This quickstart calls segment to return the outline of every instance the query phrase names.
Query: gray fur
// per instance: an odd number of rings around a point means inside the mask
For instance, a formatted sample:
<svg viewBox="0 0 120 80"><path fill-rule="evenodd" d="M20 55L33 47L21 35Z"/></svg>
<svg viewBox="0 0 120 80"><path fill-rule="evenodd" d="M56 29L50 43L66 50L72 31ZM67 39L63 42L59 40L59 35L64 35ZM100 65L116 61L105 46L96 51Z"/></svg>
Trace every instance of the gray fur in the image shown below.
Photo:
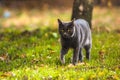
<svg viewBox="0 0 120 80"><path fill-rule="evenodd" d="M82 48L85 48L86 52L86 57L89 61L90 57L90 52L92 44L91 30L90 29L88 22L83 19L78 19L74 21L66 22L62 22L62 21L58 19L59 27L59 31L61 38L61 46L62 46L61 48L60 59L63 64L65 63L65 59L64 57L67 52L68 52L69 48L71 48L75 51L73 51L73 56L72 63L75 65L78 61L79 60L82 62L83 61ZM66 31L70 28L71 30L71 32ZM60 31L63 30L64 30L64 32Z"/></svg>

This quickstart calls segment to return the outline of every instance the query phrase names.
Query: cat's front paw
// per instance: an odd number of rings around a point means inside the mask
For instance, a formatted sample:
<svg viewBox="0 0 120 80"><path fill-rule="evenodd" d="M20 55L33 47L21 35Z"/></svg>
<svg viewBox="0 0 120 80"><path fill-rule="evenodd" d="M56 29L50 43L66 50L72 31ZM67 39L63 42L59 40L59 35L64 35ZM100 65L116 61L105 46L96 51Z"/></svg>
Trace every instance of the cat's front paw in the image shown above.
<svg viewBox="0 0 120 80"><path fill-rule="evenodd" d="M60 59L61 63L64 64L65 64L65 59Z"/></svg>

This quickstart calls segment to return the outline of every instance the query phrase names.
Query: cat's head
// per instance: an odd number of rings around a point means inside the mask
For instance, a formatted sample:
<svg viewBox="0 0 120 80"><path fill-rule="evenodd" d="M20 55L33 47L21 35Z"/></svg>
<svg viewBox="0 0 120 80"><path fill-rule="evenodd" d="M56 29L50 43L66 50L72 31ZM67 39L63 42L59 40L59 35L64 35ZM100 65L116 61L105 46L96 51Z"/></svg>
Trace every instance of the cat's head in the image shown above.
<svg viewBox="0 0 120 80"><path fill-rule="evenodd" d="M58 18L59 31L60 35L64 38L69 38L73 37L74 33L75 33L74 20L69 22L63 22L59 19Z"/></svg>

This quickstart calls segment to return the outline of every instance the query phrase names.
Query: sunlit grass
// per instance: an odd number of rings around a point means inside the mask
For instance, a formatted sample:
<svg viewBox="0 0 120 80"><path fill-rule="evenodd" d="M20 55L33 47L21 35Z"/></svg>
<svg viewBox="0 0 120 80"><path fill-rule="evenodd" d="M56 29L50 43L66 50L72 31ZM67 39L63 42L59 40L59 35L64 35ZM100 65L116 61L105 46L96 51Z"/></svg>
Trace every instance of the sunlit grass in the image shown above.
<svg viewBox="0 0 120 80"><path fill-rule="evenodd" d="M66 56L66 64L62 66L59 60L59 55L60 49L59 36L57 32L58 31L53 29L53 30L48 28L44 30L40 29L36 31L31 32L31 34L27 32L25 33L17 32L17 33L13 31L14 32L6 32L1 39L0 44L0 57L4 60L0 59L0 78L3 79L22 79L26 78L31 80L34 79L39 80L39 79L43 80L48 79L59 79L57 80L66 79L107 79L111 78L115 79L119 79L120 75L119 68L120 61L119 56L120 58L119 52L120 52L119 48L120 44L119 45L120 39L120 35L117 33L108 33L104 32L100 33L96 32L93 32L93 45L91 55L91 59L89 62L84 59L84 63L83 65L69 66L71 59L72 51L69 52ZM102 51L103 53L101 57L100 51ZM58 36L54 36L53 33L57 35Z"/></svg>

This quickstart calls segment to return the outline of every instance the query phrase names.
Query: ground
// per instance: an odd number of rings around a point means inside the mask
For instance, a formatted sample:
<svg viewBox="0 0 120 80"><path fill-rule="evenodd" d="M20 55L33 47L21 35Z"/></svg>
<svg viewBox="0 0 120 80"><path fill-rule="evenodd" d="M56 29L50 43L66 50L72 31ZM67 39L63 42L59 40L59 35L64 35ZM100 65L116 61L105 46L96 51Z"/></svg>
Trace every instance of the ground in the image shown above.
<svg viewBox="0 0 120 80"><path fill-rule="evenodd" d="M23 13L15 13L19 15L16 16L12 14L10 18L2 18L0 19L2 22L0 23L1 27L0 32L0 79L3 80L35 80L119 80L120 78L120 49L119 51L120 45L120 29L119 24L120 18L116 16L119 16L120 9L118 8L97 8L97 6L94 10L93 15L93 23L92 36L93 42L91 54L91 60L89 61L88 62L84 56L84 61L83 63L79 63L75 66L74 66L70 64L71 62L72 50L70 50L68 54L66 56L66 64L62 65L60 62L59 58L60 48L60 41L58 32L57 27L57 18L60 18L66 21L70 19L70 10L61 12L56 10L46 11L42 12L41 15L38 14L39 12L32 13L32 11L27 15L25 15L29 13L27 11ZM33 14L36 14L35 17Z"/></svg>

